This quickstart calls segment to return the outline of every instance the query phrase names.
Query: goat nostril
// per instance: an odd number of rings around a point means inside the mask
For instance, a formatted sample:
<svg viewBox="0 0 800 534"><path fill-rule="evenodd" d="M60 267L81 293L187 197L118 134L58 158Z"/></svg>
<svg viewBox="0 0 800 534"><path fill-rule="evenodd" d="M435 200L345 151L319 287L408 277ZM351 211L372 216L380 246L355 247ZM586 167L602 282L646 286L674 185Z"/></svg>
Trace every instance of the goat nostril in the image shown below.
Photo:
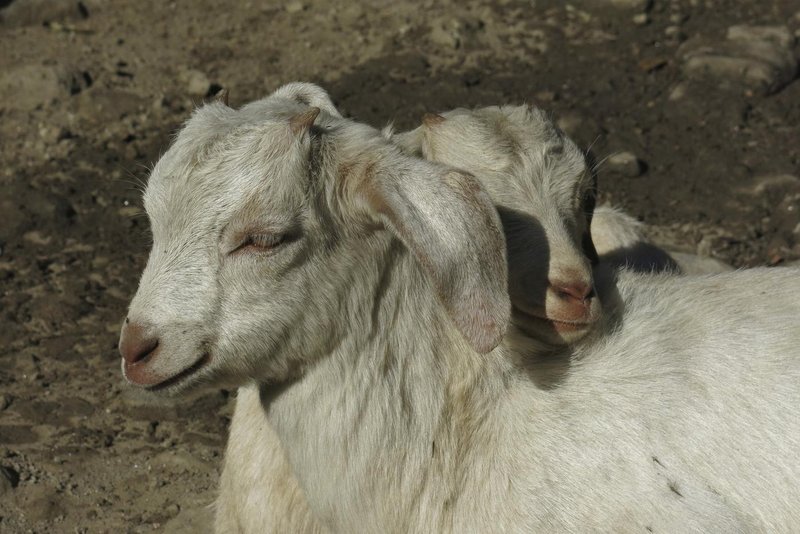
<svg viewBox="0 0 800 534"><path fill-rule="evenodd" d="M594 291L591 284L581 283L576 283L572 284L553 284L560 297L571 300L577 300L583 302L590 300L594 295Z"/></svg>
<svg viewBox="0 0 800 534"><path fill-rule="evenodd" d="M159 343L157 339L148 339L150 340L145 340L141 343L133 346L130 350L123 353L123 358L130 363L135 363L142 360L155 351Z"/></svg>
<svg viewBox="0 0 800 534"><path fill-rule="evenodd" d="M119 346L119 351L124 360L131 364L138 362L144 359L155 351L159 344L159 339L153 336L147 335L145 328L136 323L128 323L123 330Z"/></svg>

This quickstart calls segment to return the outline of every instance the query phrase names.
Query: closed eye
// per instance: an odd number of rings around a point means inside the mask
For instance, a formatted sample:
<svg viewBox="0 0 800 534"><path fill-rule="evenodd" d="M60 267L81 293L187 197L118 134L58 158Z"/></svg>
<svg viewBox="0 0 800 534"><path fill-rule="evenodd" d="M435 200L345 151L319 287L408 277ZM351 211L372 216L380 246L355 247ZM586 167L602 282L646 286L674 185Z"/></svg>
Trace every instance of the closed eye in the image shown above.
<svg viewBox="0 0 800 534"><path fill-rule="evenodd" d="M286 234L256 233L248 233L243 235L239 243L229 254L252 253L258 253L271 252L285 242Z"/></svg>

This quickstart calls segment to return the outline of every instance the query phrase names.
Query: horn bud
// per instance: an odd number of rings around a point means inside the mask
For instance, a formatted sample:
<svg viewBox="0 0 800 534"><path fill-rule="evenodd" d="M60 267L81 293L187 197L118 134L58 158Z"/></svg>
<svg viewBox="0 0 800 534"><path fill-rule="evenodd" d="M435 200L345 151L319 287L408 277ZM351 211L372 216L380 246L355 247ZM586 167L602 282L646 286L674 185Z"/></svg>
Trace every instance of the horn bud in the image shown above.
<svg viewBox="0 0 800 534"><path fill-rule="evenodd" d="M229 90L226 88L222 88L215 96L215 100L220 103L224 104L225 106L229 106Z"/></svg>
<svg viewBox="0 0 800 534"><path fill-rule="evenodd" d="M316 107L310 107L309 109L292 117L289 122L291 130L295 135L309 130L312 126L315 120L320 113L320 109Z"/></svg>
<svg viewBox="0 0 800 534"><path fill-rule="evenodd" d="M443 116L433 113L425 113L422 118L422 121L425 126L432 127L442 123L446 120Z"/></svg>

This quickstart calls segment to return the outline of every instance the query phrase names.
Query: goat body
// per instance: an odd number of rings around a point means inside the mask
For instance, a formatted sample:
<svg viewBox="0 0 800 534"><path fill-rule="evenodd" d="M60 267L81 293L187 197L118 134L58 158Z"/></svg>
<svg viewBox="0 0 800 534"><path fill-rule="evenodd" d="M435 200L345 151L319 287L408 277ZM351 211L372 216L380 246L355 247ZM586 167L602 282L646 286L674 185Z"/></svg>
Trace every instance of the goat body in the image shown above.
<svg viewBox="0 0 800 534"><path fill-rule="evenodd" d="M703 532L791 531L799 528L800 422L793 412L799 400L800 282L794 269L754 270L704 277L642 276L631 273L603 274L597 284L604 311L597 326L562 359L541 353L541 344L513 327L504 335L509 319L504 239L497 213L481 184L468 174L403 155L375 130L307 106L300 86L235 111L216 103L198 111L154 170L144 199L154 232L154 247L122 331L123 373L136 386L178 393L204 383L242 385L223 479L217 527L220 531L261 530L259 506L277 495L291 503L277 527L348 532L520 531ZM296 479L284 486L264 484L281 448ZM278 439L261 448L259 438L273 431ZM314 521L310 520L299 503L300 487Z"/></svg>

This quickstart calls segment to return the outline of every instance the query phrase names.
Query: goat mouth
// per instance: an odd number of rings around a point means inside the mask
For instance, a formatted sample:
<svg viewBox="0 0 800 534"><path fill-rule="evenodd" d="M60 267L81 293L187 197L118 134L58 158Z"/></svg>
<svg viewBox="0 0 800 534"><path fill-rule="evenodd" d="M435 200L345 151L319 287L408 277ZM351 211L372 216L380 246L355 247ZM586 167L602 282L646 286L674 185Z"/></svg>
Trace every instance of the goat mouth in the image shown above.
<svg viewBox="0 0 800 534"><path fill-rule="evenodd" d="M210 353L206 352L192 364L184 369L170 376L161 379L144 368L139 369L134 368L137 365L147 364L147 360L137 364L132 364L124 363L126 377L131 383L144 388L149 391L160 391L175 385L183 381L207 365L211 359Z"/></svg>
<svg viewBox="0 0 800 534"><path fill-rule="evenodd" d="M210 353L204 353L199 360L189 367L175 375L163 381L151 386L147 386L148 391L160 391L165 389L182 381L195 373L205 366L211 359Z"/></svg>
<svg viewBox="0 0 800 534"><path fill-rule="evenodd" d="M555 329L558 332L579 332L588 329L596 322L592 319L572 320L567 320L553 317L549 317L545 314L526 310L520 308L515 305L514 310L532 321L532 322Z"/></svg>

